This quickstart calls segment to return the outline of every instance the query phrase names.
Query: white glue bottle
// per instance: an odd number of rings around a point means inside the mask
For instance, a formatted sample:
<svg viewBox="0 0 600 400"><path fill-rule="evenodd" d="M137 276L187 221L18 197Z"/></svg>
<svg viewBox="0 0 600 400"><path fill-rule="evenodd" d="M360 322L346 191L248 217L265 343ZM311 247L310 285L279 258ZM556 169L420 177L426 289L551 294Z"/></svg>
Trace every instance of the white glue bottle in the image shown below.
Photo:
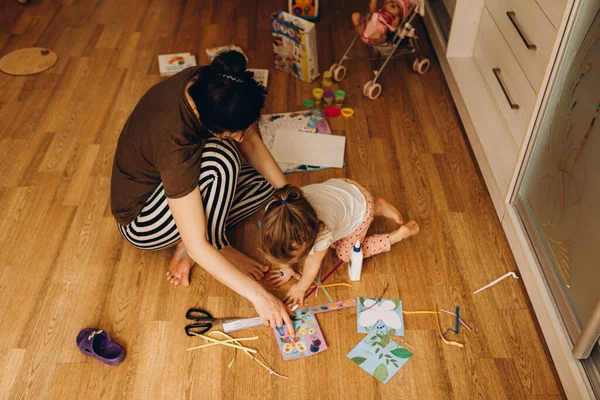
<svg viewBox="0 0 600 400"><path fill-rule="evenodd" d="M363 253L360 246L361 245L360 241L357 241L354 246L350 256L349 269L348 268L349 277L350 281L359 281L361 276L362 267L363 259Z"/></svg>

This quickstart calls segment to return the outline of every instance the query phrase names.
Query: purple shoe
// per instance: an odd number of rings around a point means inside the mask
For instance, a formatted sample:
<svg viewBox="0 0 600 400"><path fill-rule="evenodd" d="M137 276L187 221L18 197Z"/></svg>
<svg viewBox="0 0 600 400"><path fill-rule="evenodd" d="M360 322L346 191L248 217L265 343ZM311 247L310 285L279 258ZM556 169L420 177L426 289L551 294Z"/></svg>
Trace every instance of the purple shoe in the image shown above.
<svg viewBox="0 0 600 400"><path fill-rule="evenodd" d="M120 364L125 358L125 351L123 347L111 340L107 332L101 330L86 328L79 333L77 337L77 345L81 352L89 356L96 358L106 364L113 366Z"/></svg>

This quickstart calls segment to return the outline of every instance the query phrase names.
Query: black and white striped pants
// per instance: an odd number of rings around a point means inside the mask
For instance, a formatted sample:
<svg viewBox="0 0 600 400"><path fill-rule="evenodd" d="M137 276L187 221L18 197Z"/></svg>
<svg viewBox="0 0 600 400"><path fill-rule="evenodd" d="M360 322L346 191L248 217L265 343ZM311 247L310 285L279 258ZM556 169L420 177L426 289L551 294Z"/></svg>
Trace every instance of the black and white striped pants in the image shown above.
<svg viewBox="0 0 600 400"><path fill-rule="evenodd" d="M205 213L208 239L213 246L220 249L228 245L226 230L265 206L273 192L272 186L250 164L242 163L236 145L228 140L208 139L202 152L199 184ZM180 236L169 208L163 187L162 182L151 195L139 216L127 226L119 225L119 229L124 238L135 247L146 250L159 250L172 246L180 240Z"/></svg>

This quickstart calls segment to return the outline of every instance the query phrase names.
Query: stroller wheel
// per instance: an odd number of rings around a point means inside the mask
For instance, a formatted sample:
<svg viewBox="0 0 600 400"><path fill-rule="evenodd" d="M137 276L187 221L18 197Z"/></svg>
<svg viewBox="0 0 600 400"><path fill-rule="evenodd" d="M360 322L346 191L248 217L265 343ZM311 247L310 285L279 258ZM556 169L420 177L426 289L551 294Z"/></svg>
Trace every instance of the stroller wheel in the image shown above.
<svg viewBox="0 0 600 400"><path fill-rule="evenodd" d="M372 81L370 81L366 83L363 87L363 94L364 96L368 96L368 90L372 83Z"/></svg>
<svg viewBox="0 0 600 400"><path fill-rule="evenodd" d="M381 85L377 83L373 83L373 81L369 81L364 85L363 90L363 94L367 97L373 100L377 99L381 93L382 89Z"/></svg>
<svg viewBox="0 0 600 400"><path fill-rule="evenodd" d="M333 72L333 76L334 80L338 82L342 81L345 77L347 72L347 70L345 66L333 64L337 66L336 67L332 72Z"/></svg>
<svg viewBox="0 0 600 400"><path fill-rule="evenodd" d="M418 57L417 57L413 63L413 70L418 73L422 75L425 74L428 70L430 66L430 60L426 58Z"/></svg>

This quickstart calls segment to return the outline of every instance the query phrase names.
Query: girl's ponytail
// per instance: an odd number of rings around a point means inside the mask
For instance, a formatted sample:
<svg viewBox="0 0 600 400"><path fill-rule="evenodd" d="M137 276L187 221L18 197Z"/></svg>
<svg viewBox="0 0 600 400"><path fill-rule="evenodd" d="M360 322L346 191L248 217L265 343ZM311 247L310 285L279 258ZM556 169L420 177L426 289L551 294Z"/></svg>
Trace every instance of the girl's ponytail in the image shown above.
<svg viewBox="0 0 600 400"><path fill-rule="evenodd" d="M261 249L269 261L281 264L292 264L306 257L312 248L320 231L321 225L315 210L305 197L301 189L291 185L286 185L274 191L272 202L268 204L262 219L262 226L261 231L262 245Z"/></svg>

